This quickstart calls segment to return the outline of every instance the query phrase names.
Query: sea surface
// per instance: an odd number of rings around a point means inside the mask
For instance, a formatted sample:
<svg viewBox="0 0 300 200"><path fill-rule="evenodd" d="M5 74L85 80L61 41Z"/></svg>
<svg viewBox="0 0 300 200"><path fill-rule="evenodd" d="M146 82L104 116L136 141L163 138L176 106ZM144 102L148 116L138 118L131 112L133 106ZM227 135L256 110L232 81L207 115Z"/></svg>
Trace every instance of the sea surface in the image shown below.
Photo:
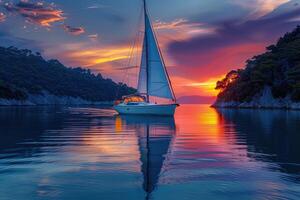
<svg viewBox="0 0 300 200"><path fill-rule="evenodd" d="M124 200L141 200L145 199L162 200L234 200L275 200L280 199L300 200L300 111L266 110L237 110L225 109L217 110L205 105L183 105L177 109L175 117L118 116L111 108L87 107L0 107L0 200Z"/></svg>

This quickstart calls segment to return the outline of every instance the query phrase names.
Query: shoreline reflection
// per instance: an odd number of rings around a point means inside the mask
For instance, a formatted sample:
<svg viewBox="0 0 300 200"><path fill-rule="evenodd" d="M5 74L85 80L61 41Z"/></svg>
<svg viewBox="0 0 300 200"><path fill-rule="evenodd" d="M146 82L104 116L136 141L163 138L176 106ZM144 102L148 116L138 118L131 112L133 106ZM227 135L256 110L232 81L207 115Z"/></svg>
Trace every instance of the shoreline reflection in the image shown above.
<svg viewBox="0 0 300 200"><path fill-rule="evenodd" d="M250 158L273 164L268 169L275 171L279 170L284 173L291 174L297 174L299 177L290 179L299 183L300 183L300 155L299 157L300 149L300 136L299 132L300 128L300 115L299 111L271 110L253 110L243 109L239 110L231 109L217 109L217 111L222 117L226 121L235 125L237 142L243 140L247 148L248 154L246 155ZM279 166L275 168L274 163Z"/></svg>

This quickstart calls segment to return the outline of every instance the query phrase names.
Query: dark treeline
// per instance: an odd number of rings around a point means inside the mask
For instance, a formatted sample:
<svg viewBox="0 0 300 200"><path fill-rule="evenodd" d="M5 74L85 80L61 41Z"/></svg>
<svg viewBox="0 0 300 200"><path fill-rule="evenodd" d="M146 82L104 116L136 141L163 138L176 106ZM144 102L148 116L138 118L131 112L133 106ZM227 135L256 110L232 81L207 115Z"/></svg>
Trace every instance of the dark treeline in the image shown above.
<svg viewBox="0 0 300 200"><path fill-rule="evenodd" d="M5 48L0 46L0 98L14 99L23 100L27 98L28 94L40 94L44 91L57 96L66 96L79 97L86 100L95 101L109 101L113 100L118 96L134 93L135 89L131 88L126 85L121 83L117 84L110 79L104 79L101 74L95 75L89 69L77 68L69 68L64 66L57 60L51 60L47 61L38 53L33 53L29 50L25 49L18 49L14 47Z"/></svg>
<svg viewBox="0 0 300 200"><path fill-rule="evenodd" d="M300 101L300 25L293 31L286 34L278 40L277 44L267 47L267 51L261 55L255 56L251 59L247 61L247 64L245 69L234 70L228 73L226 77L217 83L216 89L220 89L221 91L218 96L217 102L226 102L230 101L245 102L251 101L255 95L260 93L264 87L269 86L272 90L273 98L282 98L290 96L293 101Z"/></svg>

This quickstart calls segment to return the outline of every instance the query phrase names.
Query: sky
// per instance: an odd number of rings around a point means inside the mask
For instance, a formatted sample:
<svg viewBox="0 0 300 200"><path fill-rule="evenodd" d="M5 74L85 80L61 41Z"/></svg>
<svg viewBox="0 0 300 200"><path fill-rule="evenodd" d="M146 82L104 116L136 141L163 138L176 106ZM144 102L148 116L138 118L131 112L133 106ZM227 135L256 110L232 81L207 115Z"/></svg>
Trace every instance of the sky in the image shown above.
<svg viewBox="0 0 300 200"><path fill-rule="evenodd" d="M265 51L265 47L276 42L278 38L288 31L292 31L300 22L300 0L162 0L147 0L148 8L150 15L165 61L177 97L190 96L213 97L218 94L214 89L216 81L221 79L230 70L244 67L246 60ZM95 73L99 73L116 81L122 81L134 87L136 86L138 70L143 33L142 0L47 0L43 1L27 0L0 0L0 46L14 46L40 52L47 59L57 59L67 66L72 67L80 66L91 69Z"/></svg>

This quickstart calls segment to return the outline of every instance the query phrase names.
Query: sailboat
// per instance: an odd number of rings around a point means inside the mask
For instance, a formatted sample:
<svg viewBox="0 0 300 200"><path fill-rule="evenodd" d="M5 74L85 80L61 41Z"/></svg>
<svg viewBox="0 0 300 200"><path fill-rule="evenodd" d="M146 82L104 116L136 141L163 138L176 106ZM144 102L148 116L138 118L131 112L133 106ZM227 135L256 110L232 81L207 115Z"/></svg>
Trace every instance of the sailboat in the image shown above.
<svg viewBox="0 0 300 200"><path fill-rule="evenodd" d="M146 4L146 0L144 0L144 21L145 27L143 44L141 62L138 80L138 88L137 86L138 93L133 95L123 97L122 100L115 103L114 108L119 114L126 114L149 115L174 115L177 106L176 99L171 83L156 37L149 15ZM168 100L168 103L159 103L151 101L150 97L155 97L164 99Z"/></svg>

